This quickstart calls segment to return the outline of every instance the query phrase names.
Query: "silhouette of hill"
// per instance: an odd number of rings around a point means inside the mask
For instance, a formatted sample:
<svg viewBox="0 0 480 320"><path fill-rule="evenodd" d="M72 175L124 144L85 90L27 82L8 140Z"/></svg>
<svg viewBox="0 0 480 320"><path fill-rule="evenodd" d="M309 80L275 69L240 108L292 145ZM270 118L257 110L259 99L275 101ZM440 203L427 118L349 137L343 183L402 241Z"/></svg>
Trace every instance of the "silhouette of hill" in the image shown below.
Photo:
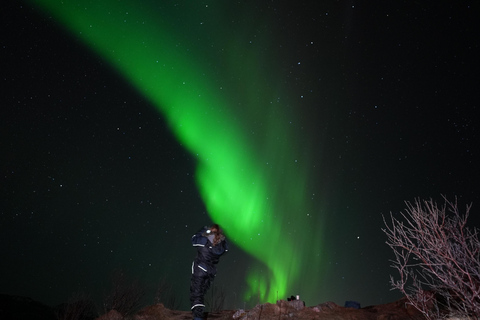
<svg viewBox="0 0 480 320"><path fill-rule="evenodd" d="M3 294L0 294L0 319L5 320L56 320L55 314L52 308L30 298L26 297Z"/></svg>

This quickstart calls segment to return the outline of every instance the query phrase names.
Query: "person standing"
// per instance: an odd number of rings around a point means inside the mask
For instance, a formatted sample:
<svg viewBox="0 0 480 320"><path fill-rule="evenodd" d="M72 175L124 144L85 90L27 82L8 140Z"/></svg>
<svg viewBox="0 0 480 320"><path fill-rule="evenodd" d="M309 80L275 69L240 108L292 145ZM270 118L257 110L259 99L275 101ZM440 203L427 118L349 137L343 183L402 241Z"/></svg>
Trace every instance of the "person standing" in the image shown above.
<svg viewBox="0 0 480 320"><path fill-rule="evenodd" d="M199 231L193 235L191 241L193 246L197 248L197 254L195 259L192 264L192 273L190 289L190 294L191 308L194 320L203 320L205 306L204 301L204 297L212 282L216 274L216 266L218 263L221 256L228 251L228 246L223 233L218 225L214 224L210 228L204 227Z"/></svg>

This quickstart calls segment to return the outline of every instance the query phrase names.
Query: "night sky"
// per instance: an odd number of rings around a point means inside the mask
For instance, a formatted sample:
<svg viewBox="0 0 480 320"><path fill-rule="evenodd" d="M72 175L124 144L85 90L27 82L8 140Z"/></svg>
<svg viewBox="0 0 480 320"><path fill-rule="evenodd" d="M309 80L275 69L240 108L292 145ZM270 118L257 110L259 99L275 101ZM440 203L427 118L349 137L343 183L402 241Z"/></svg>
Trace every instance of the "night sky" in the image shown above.
<svg viewBox="0 0 480 320"><path fill-rule="evenodd" d="M396 275L388 260L394 256L385 243L382 216L405 209L405 203L418 197L443 202L441 194L457 200L461 209L473 202L470 225L480 227L479 168L479 4L471 0L431 5L418 1L221 1L106 1L102 7L89 0L74 9L46 0L43 7L27 2L8 0L2 5L0 143L1 194L0 203L0 293L27 296L53 306L65 301L75 292L85 292L98 301L109 290L111 274L118 269L149 287L145 304L153 303L153 290L165 278L173 287L183 309L187 309L191 264L195 254L189 239L198 229L215 221L223 225L231 251L221 259L215 284L226 292L228 309L249 306L297 294L310 306L330 300L342 305L347 300L359 301L363 306L395 301L400 293L390 291L389 274Z"/></svg>

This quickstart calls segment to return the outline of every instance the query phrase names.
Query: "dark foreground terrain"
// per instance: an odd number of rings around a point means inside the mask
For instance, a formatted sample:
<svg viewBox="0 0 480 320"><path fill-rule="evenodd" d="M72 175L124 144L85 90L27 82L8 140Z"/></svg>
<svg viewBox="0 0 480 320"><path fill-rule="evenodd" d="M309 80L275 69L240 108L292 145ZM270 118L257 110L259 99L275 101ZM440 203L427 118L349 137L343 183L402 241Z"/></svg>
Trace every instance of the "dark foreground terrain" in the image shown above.
<svg viewBox="0 0 480 320"><path fill-rule="evenodd" d="M218 312L210 312L205 315L205 320L218 319L227 319L250 320L256 319L269 320L293 319L306 320L314 319L325 320L412 320L424 319L415 309L407 304L405 298L392 303L356 309L342 307L332 302L321 303L315 306L304 306L302 301L287 301L281 300L274 304L269 303L258 305L250 310L226 310ZM57 317L54 309L28 298L5 295L0 295L0 320L79 320L94 319L93 315L79 314L71 314L66 317ZM191 311L180 311L167 309L161 304L156 304L144 308L134 315L124 317L114 309L95 320L180 320L192 319Z"/></svg>
<svg viewBox="0 0 480 320"><path fill-rule="evenodd" d="M323 303L312 307L304 307L302 301L295 301L289 302L281 300L274 304L269 303L258 305L254 308L250 310L228 310L206 314L205 320L214 319L229 319L250 320L257 319L268 320L291 319L308 320L312 319L337 320L391 320L424 319L413 307L407 305L405 298L398 301L384 305L372 306L358 309L341 307L332 302ZM97 319L98 320L122 320L126 319L143 320L161 320L168 319L177 320L192 319L190 311L176 311L167 309L161 304L156 304L145 308L130 318L123 318L120 314L113 310Z"/></svg>

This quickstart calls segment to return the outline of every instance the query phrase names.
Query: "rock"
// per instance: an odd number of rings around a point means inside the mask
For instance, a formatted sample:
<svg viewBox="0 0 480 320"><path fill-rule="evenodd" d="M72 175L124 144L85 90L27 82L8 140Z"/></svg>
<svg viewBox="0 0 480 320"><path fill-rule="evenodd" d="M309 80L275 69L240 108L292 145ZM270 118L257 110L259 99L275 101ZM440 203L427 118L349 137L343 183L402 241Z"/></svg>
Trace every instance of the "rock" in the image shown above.
<svg viewBox="0 0 480 320"><path fill-rule="evenodd" d="M336 309L340 307L335 303L331 301L327 301L329 302L322 303L316 306L316 307L319 311L330 310Z"/></svg>
<svg viewBox="0 0 480 320"><path fill-rule="evenodd" d="M110 310L109 312L103 315L96 319L97 320L123 320L124 318L118 311L114 310Z"/></svg>
<svg viewBox="0 0 480 320"><path fill-rule="evenodd" d="M175 311L170 310L165 307L162 303L159 303L154 305L146 307L137 313L134 318L136 320L152 320L169 319L169 313L174 313Z"/></svg>
<svg viewBox="0 0 480 320"><path fill-rule="evenodd" d="M289 301L288 303L296 310L300 310L304 308L305 306L305 302L300 300L295 300L293 301Z"/></svg>
<svg viewBox="0 0 480 320"><path fill-rule="evenodd" d="M241 310L238 310L234 313L233 318L234 319L242 319L246 318L247 314L243 309L239 309Z"/></svg>

